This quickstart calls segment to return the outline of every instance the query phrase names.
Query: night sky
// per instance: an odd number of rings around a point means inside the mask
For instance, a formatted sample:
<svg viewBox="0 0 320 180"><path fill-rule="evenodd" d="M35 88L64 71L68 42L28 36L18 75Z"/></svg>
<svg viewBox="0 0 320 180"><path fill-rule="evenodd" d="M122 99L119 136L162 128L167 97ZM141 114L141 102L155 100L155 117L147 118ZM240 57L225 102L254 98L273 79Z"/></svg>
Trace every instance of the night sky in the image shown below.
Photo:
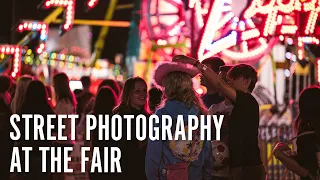
<svg viewBox="0 0 320 180"><path fill-rule="evenodd" d="M13 26L17 25L21 19L39 20L43 20L54 8L49 10L45 10L37 9L38 4L40 4L43 0L1 0L1 4L0 19L1 23L0 34L0 44L8 43L13 44L18 42L27 32L24 34L20 34L14 30ZM103 51L102 58L113 59L116 53L125 53L127 44L129 28L117 28L111 27L109 31L108 35L106 39L105 46ZM75 19L88 19L103 20L110 0L99 0L98 4L95 8L88 12L84 12L85 2L88 0L77 0ZM114 13L113 20L130 21L132 8L125 10L119 10ZM96 26L92 26L93 35L92 44L92 50L95 42L99 34L101 27ZM128 4L133 2L133 0L118 0L118 4ZM59 27L57 25L50 25L50 27L55 26Z"/></svg>

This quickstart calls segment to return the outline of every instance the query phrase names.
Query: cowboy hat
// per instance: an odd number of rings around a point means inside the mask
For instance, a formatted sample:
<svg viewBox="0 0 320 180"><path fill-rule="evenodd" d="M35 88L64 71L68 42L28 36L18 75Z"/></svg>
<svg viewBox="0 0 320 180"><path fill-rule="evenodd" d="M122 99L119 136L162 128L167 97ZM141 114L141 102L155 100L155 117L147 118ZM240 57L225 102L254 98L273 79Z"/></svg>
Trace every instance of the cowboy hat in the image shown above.
<svg viewBox="0 0 320 180"><path fill-rule="evenodd" d="M189 75L190 75L191 78L195 77L199 72L199 70L192 65L183 63L169 61L165 61L157 64L157 65L155 68L153 76L153 83L159 88L163 88L163 86L162 82L164 78L168 73L175 72L183 72Z"/></svg>

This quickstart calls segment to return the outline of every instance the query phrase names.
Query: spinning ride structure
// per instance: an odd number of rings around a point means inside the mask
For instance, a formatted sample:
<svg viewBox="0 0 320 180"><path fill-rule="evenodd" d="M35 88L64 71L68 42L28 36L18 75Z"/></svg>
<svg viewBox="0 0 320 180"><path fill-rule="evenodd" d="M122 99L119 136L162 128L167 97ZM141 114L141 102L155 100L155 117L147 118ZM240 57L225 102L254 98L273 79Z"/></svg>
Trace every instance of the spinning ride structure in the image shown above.
<svg viewBox="0 0 320 180"><path fill-rule="evenodd" d="M316 23L319 10L319 3L315 0L237 0L190 0L188 3L181 0L142 0L141 38L144 42L147 38L151 43L151 50L160 56L160 60L168 60L177 54L187 54L202 60L214 56L219 56L231 61L249 63L258 61L264 56L269 53L274 46L278 42L289 36L297 37L297 43L301 48L306 41L299 43L298 38L302 39L313 38L315 43L319 43L316 37L319 33ZM302 49L298 54L303 54Z"/></svg>

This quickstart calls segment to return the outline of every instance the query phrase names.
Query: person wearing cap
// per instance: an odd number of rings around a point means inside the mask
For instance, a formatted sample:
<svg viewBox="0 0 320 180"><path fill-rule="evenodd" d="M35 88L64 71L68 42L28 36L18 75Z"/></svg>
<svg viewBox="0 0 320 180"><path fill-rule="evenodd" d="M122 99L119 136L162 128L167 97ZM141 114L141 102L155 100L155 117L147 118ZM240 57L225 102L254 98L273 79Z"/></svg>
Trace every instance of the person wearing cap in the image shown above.
<svg viewBox="0 0 320 180"><path fill-rule="evenodd" d="M228 83L227 83L212 70L196 59L182 55L178 55L173 58L173 61L192 65L197 68L208 81L212 85L233 103L233 108L228 125L229 132L228 137L228 145L230 154L229 169L229 179L234 180L246 180L250 179L259 180L265 180L266 176L266 172L260 156L260 150L258 141L259 121L260 118L259 113L259 105L256 99L251 94L257 81L257 72L252 66L245 64L237 64L229 70L227 75Z"/></svg>
<svg viewBox="0 0 320 180"><path fill-rule="evenodd" d="M224 100L224 97L219 95L219 93L217 89L212 85L209 83L208 82L207 78L204 77L206 76L201 76L201 85L205 86L207 89L207 93L202 96L202 100L208 109L211 105L220 103L221 102ZM202 61L202 64L204 64L213 71L217 73L219 73L219 69L220 67L225 65L224 61L218 57L211 57Z"/></svg>
<svg viewBox="0 0 320 180"><path fill-rule="evenodd" d="M184 163L188 164L185 168L186 173L182 173L179 179L185 179L186 177L190 180L209 179L211 180L212 164L212 153L210 141L200 141L199 133L193 133L191 141L173 140L161 140L153 140L149 139L146 156L146 174L148 180L166 179L166 166L174 166L181 163L184 164ZM163 99L159 109L155 113L159 118L160 123L154 123L154 128L162 124L161 119L162 114L171 116L173 125L177 124L177 119L178 115L183 115L184 125L188 124L188 115L194 115L198 116L202 114L207 114L207 111L200 98L197 94L193 87L192 78L198 74L198 70L190 65L172 62L163 62L155 68L153 80L155 85L163 91L165 98ZM172 128L172 136L175 137L175 128ZM159 132L162 131L160 126ZM181 178L181 176L185 176L185 178ZM188 130L187 126L184 128Z"/></svg>
<svg viewBox="0 0 320 180"><path fill-rule="evenodd" d="M221 132L220 136L222 141L227 144L228 142L228 124L227 126L233 107L232 102L226 96L225 100L220 103L212 105L208 110L208 114L211 115L224 115L222 127L220 132ZM213 177L211 177L215 180L228 180L229 171L229 167L223 167L225 168L213 169ZM227 75L228 71L233 67L231 66L221 66L219 69L219 75L226 83L227 81ZM216 129L213 125L212 131L212 135L213 135L212 139L217 139L213 136L215 136L215 129ZM212 141L212 147L214 147L214 142L216 141ZM221 92L219 92L220 96L224 96Z"/></svg>

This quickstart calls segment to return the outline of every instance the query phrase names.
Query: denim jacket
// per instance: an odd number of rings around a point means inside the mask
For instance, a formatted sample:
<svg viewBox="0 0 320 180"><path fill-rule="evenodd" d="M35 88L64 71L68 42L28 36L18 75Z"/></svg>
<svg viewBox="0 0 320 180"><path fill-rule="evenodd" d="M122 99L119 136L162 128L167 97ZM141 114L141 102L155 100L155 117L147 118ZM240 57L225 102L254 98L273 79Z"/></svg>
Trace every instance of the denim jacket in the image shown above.
<svg viewBox="0 0 320 180"><path fill-rule="evenodd" d="M174 156L169 147L169 141L157 140L153 141L149 139L146 155L146 175L148 180L154 180L158 179L158 173L161 179L165 179L164 175L161 173L164 166L178 162L183 162ZM204 141L202 150L198 156L198 158L190 163L188 171L189 180L212 179L211 175L212 167L212 160L211 145L210 141ZM161 115L170 115L174 125L178 115L183 115L185 125L187 125L188 118L186 117L189 115L198 115L199 111L194 107L188 108L184 103L172 100L168 100L163 108L158 109L155 114L159 116L160 123L159 124L161 133Z"/></svg>

